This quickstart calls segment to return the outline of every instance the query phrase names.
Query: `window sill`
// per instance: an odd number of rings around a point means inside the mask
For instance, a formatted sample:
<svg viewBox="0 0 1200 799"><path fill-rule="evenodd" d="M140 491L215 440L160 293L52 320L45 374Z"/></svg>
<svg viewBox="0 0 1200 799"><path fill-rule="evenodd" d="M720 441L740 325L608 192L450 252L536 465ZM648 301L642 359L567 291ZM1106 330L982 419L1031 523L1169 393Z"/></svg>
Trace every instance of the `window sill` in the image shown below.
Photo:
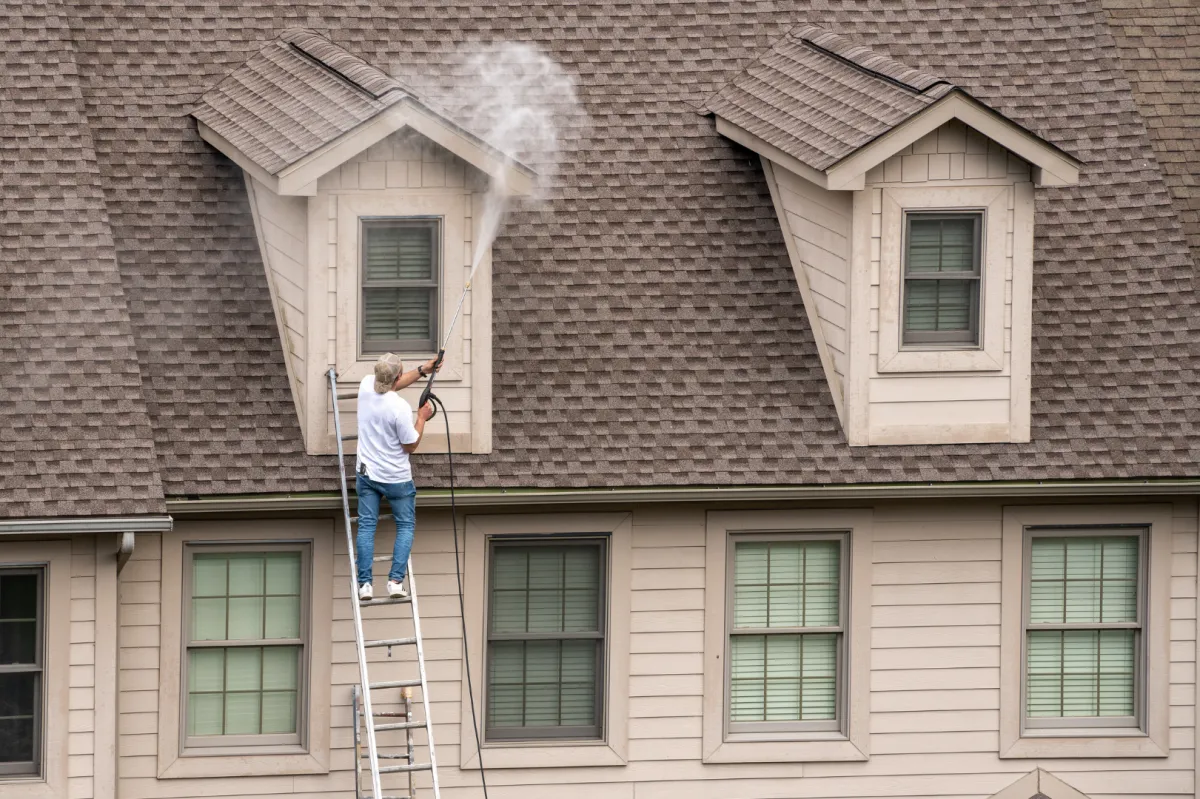
<svg viewBox="0 0 1200 799"><path fill-rule="evenodd" d="M586 767L625 766L627 761L605 741L585 742L573 741L565 742L540 741L517 744L484 744L484 766L488 769L561 767ZM480 767L478 752L471 751L460 763L461 769L477 771Z"/></svg>
<svg viewBox="0 0 1200 799"><path fill-rule="evenodd" d="M55 799L63 795L63 791L50 784L43 776L30 774L22 775L10 774L8 775L0 775L0 793L7 799Z"/></svg>
<svg viewBox="0 0 1200 799"><path fill-rule="evenodd" d="M978 348L942 349L913 349L900 349L889 357L881 351L877 370L881 373L922 372L1003 371L1002 357L997 359L996 354Z"/></svg>
<svg viewBox="0 0 1200 799"><path fill-rule="evenodd" d="M786 763L809 762L851 762L868 760L868 755L853 742L841 736L836 740L822 740L809 737L786 740L760 741L748 740L728 740L717 746L713 751L704 753L703 763Z"/></svg>
<svg viewBox="0 0 1200 799"><path fill-rule="evenodd" d="M374 369L378 356L371 356L363 355L338 374L338 383L350 383L357 384L366 376L374 374ZM442 368L437 374L437 382L446 382L461 381L465 378L462 365L457 363L451 363L448 358L444 363ZM401 357L405 370L415 369L418 364L422 364L436 357L436 353L422 354L414 354L398 353Z"/></svg>
<svg viewBox="0 0 1200 799"><path fill-rule="evenodd" d="M194 751L183 754L171 761L158 775L158 779L189 779L205 777L282 776L314 774L324 774L329 772L329 766L307 752L280 753L280 747L270 747L271 751L261 753L244 750L237 754L204 754Z"/></svg>
<svg viewBox="0 0 1200 799"><path fill-rule="evenodd" d="M1170 754L1142 730L1102 730L1094 729L1065 729L1043 732L1027 733L1013 742L1006 748L1002 746L999 756L1004 759L1035 758L1165 758Z"/></svg>

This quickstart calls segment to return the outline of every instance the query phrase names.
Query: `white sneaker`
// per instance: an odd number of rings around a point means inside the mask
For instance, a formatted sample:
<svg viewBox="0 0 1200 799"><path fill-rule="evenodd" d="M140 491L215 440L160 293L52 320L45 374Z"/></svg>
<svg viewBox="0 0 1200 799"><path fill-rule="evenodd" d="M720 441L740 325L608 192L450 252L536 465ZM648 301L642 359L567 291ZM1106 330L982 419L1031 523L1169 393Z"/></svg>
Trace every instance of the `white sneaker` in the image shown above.
<svg viewBox="0 0 1200 799"><path fill-rule="evenodd" d="M358 593L360 601L365 601L373 599L373 589L371 583L365 583L360 585Z"/></svg>
<svg viewBox="0 0 1200 799"><path fill-rule="evenodd" d="M392 581L389 580L386 587L389 598L407 598L408 595L404 587L402 582Z"/></svg>

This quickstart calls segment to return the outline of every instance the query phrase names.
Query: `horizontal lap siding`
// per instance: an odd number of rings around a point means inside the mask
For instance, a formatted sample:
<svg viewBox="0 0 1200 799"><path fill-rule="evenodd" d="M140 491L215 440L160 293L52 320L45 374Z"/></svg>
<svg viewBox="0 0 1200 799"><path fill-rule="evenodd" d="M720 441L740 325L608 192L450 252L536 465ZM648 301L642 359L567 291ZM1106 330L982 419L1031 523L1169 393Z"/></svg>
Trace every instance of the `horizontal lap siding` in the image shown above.
<svg viewBox="0 0 1200 799"><path fill-rule="evenodd" d="M78 536L71 539L71 589L68 719L68 796L72 799L89 799L95 795L94 768L96 725L96 655L96 538L89 536Z"/></svg>
<svg viewBox="0 0 1200 799"><path fill-rule="evenodd" d="M1091 796L1157 797L1193 795L1196 646L1196 512L1193 503L1177 502L1172 573L1171 753L1167 759L1047 760L1042 762L998 759L1000 636L1000 503L922 503L883 504L876 508L873 566L871 709L871 758L860 763L702 764L701 754L705 536L705 509L688 506L633 509L628 765L620 767L488 770L489 794L495 799L554 797L653 799L682 796L721 799L769 799L773 797L989 797L1039 764ZM283 795L351 798L353 767L350 688L357 680L344 538L335 535L331 775L155 781L154 768L156 656L142 661L140 650L156 647L158 574L150 563L122 575L122 658L131 673L122 673L122 785L126 798ZM455 799L480 797L479 772L458 770L462 663L453 542L447 513L422 510L414 550L444 797ZM396 649L390 662L384 649L371 652L374 679L415 677L411 651ZM404 636L412 627L385 609L368 611L367 636ZM136 561L158 559L151 537L139 536ZM380 530L378 553L390 551L392 528Z"/></svg>

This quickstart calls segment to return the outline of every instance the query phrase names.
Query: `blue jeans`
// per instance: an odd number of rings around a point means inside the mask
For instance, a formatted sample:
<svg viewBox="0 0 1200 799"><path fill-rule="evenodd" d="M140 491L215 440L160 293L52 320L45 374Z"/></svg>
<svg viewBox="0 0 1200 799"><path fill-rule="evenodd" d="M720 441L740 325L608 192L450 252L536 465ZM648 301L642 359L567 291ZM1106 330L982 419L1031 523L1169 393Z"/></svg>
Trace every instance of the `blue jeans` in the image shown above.
<svg viewBox="0 0 1200 799"><path fill-rule="evenodd" d="M398 582L404 579L413 542L415 523L415 485L411 480L403 483L383 483L374 481L363 475L358 475L356 485L358 500L358 529L356 543L356 559L359 585L372 582L372 566L374 554L374 542L381 497L386 497L391 507L395 522L396 534L389 580Z"/></svg>

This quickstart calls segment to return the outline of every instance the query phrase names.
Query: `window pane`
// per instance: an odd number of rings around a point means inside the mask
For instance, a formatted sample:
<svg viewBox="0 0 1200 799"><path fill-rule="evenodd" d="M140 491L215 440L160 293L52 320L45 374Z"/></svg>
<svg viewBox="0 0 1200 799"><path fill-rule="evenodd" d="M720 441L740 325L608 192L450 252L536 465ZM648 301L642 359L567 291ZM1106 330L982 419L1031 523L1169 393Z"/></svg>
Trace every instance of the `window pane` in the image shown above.
<svg viewBox="0 0 1200 799"><path fill-rule="evenodd" d="M425 288L372 287L363 289L363 340L427 340L433 338L432 323L437 290Z"/></svg>
<svg viewBox="0 0 1200 799"><path fill-rule="evenodd" d="M1027 641L1027 711L1030 717L1084 717L1129 716L1134 714L1136 634L1133 630L1072 630L1068 631L1029 631Z"/></svg>
<svg viewBox="0 0 1200 799"><path fill-rule="evenodd" d="M260 554L240 554L229 557L229 596L262 596L265 590L265 557Z"/></svg>
<svg viewBox="0 0 1200 799"><path fill-rule="evenodd" d="M188 651L188 680L190 692L219 692L224 691L225 683L225 650L220 647L210 649L196 649Z"/></svg>
<svg viewBox="0 0 1200 799"><path fill-rule="evenodd" d="M904 330L916 332L949 331L972 331L972 309L976 306L979 284L977 280L926 280L905 280L905 299Z"/></svg>
<svg viewBox="0 0 1200 799"><path fill-rule="evenodd" d="M261 709L262 697L260 692L242 692L238 693L226 693L225 698L225 725L224 734L229 735L247 734L254 735L261 733Z"/></svg>
<svg viewBox="0 0 1200 799"><path fill-rule="evenodd" d="M837 626L839 622L840 570L840 543L836 541L774 541L770 542L740 542L735 545L734 604L734 626L740 628Z"/></svg>
<svg viewBox="0 0 1200 799"><path fill-rule="evenodd" d="M975 251L975 227L979 215L966 215L948 218L934 218L917 215L909 215L908 257L907 264L908 272L970 272L976 269L977 259Z"/></svg>
<svg viewBox="0 0 1200 799"><path fill-rule="evenodd" d="M837 714L837 634L777 634L773 635L736 635L731 638L730 721L738 722L833 720Z"/></svg>
<svg viewBox="0 0 1200 799"><path fill-rule="evenodd" d="M272 691L263 693L262 700L262 734L293 733L297 731L297 694L293 691Z"/></svg>
<svg viewBox="0 0 1200 799"><path fill-rule="evenodd" d="M299 647L276 646L263 648L263 690L296 690L299 684L298 677L298 665Z"/></svg>
<svg viewBox="0 0 1200 799"><path fill-rule="evenodd" d="M226 640L227 599L222 598L192 599L192 639L196 641L213 640Z"/></svg>
<svg viewBox="0 0 1200 799"><path fill-rule="evenodd" d="M266 639L283 638L300 638L300 625L301 617L300 598L296 596L266 597L265 604L266 611L264 635Z"/></svg>
<svg viewBox="0 0 1200 799"><path fill-rule="evenodd" d="M37 618L38 574L2 574L0 578L0 620L31 620Z"/></svg>
<svg viewBox="0 0 1200 799"><path fill-rule="evenodd" d="M596 682L598 675L598 643L593 640L566 640L562 641L497 641L490 644L487 725L494 728L513 727L593 726L598 724L596 701Z"/></svg>
<svg viewBox="0 0 1200 799"><path fill-rule="evenodd" d="M37 664L37 621L0 620L0 665L19 664Z"/></svg>
<svg viewBox="0 0 1200 799"><path fill-rule="evenodd" d="M232 597L228 600L229 604L229 625L228 634L229 640L242 640L261 639L264 635L264 599L260 596L254 597Z"/></svg>
<svg viewBox="0 0 1200 799"><path fill-rule="evenodd" d="M301 556L299 552L287 552L266 554L266 594L276 596L286 595L299 596L301 581Z"/></svg>
<svg viewBox="0 0 1200 799"><path fill-rule="evenodd" d="M226 676L225 691L258 691L262 686L262 649L255 647L241 647L226 649Z"/></svg>
<svg viewBox="0 0 1200 799"><path fill-rule="evenodd" d="M220 693L210 694L191 694L188 698L188 734L198 736L223 734L224 724L224 695Z"/></svg>
<svg viewBox="0 0 1200 799"><path fill-rule="evenodd" d="M1030 623L1116 623L1137 621L1139 538L1134 536L1036 537L1031 543Z"/></svg>
<svg viewBox="0 0 1200 799"><path fill-rule="evenodd" d="M22 718L8 718L0 717L0 763L27 763L33 761L34 745L34 721L32 717Z"/></svg>
<svg viewBox="0 0 1200 799"><path fill-rule="evenodd" d="M499 634L529 632L551 633L560 632L591 632L600 630L600 583L602 568L600 546L500 546L493 550L491 566L491 589L489 601L490 632Z"/></svg>
<svg viewBox="0 0 1200 799"><path fill-rule="evenodd" d="M196 554L193 557L193 576L192 593L193 597L227 596L228 558L222 555Z"/></svg>
<svg viewBox="0 0 1200 799"><path fill-rule="evenodd" d="M365 281L390 280L436 280L434 253L437 224L376 224L364 224L365 246Z"/></svg>

